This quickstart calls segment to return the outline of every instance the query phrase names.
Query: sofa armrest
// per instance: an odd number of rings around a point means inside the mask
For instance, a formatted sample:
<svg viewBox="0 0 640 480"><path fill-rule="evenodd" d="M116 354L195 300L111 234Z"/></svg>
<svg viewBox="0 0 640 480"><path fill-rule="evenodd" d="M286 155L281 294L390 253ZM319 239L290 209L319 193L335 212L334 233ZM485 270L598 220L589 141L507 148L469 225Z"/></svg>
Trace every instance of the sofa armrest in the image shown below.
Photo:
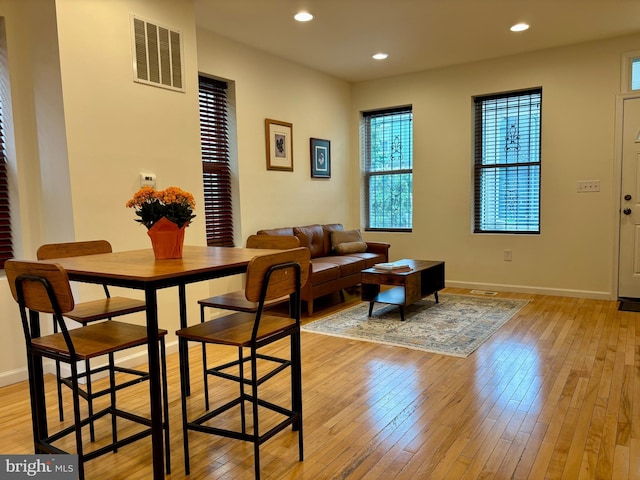
<svg viewBox="0 0 640 480"><path fill-rule="evenodd" d="M385 242L365 242L367 245L367 251L372 253L381 254L385 256L385 262L388 261L388 251L390 247L390 244Z"/></svg>

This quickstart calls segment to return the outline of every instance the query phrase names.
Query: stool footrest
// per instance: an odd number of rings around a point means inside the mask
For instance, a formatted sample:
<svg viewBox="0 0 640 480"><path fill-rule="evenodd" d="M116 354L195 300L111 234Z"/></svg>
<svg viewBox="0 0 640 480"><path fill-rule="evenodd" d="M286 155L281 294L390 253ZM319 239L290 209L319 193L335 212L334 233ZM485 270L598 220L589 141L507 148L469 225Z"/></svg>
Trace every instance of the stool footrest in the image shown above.
<svg viewBox="0 0 640 480"><path fill-rule="evenodd" d="M129 374L139 377L117 384L114 389L117 391L142 382L149 379L149 373L147 372L135 370L117 366L113 368L115 372ZM91 393L91 398L97 398L110 393L111 391L110 387L105 388ZM57 380L71 389L72 387L72 377L64 377ZM92 375L109 370L109 366L106 365L92 370L88 373ZM79 387L79 395L86 400L88 399L89 395L87 391ZM87 372L82 372L84 373L78 374L78 378L87 378Z"/></svg>

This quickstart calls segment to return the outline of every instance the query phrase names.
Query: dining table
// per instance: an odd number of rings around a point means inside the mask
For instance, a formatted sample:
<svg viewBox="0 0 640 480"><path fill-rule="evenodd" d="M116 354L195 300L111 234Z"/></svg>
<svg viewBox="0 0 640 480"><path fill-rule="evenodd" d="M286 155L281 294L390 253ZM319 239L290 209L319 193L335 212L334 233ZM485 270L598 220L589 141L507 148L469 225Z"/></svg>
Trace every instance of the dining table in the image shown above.
<svg viewBox="0 0 640 480"><path fill-rule="evenodd" d="M186 284L204 281L220 277L244 273L251 259L258 255L273 253L277 250L227 247L213 247L184 245L182 258L156 260L152 249L134 250L47 260L62 266L67 272L70 280L81 282L98 284L135 289L144 291L146 306L146 323L148 338L148 354L151 430L153 465L153 479L164 479L163 417L161 387L161 381L158 336L158 316L157 295L159 290L171 287L178 287L178 311L181 329L187 326L187 311Z"/></svg>

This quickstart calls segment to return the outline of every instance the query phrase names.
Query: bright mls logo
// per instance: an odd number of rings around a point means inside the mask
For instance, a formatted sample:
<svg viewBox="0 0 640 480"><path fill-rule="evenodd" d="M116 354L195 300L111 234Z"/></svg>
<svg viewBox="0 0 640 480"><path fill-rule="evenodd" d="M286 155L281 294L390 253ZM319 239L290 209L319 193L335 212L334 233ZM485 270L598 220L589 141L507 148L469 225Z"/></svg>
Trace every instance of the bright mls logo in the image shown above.
<svg viewBox="0 0 640 480"><path fill-rule="evenodd" d="M78 455L0 455L0 476L1 480L26 479L69 480L76 480L78 469Z"/></svg>

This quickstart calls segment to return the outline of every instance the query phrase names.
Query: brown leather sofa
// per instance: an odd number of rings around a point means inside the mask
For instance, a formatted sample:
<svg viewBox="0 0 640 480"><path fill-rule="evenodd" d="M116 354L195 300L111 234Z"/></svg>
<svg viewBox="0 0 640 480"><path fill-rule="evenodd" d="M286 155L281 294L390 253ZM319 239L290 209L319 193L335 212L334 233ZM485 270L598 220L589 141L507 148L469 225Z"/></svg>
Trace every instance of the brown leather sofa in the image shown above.
<svg viewBox="0 0 640 480"><path fill-rule="evenodd" d="M302 288L301 296L307 307L308 316L313 314L313 300L338 291L343 299L342 289L355 286L361 283L361 271L372 266L377 263L388 261L388 252L390 244L382 242L363 242L357 229L345 232L341 224L313 225L259 230L255 241L259 242L260 236L294 236L298 238L301 245L310 249L311 257L311 267L308 281ZM337 239L350 240L357 240L340 244L336 244ZM337 252L346 252L341 255Z"/></svg>

